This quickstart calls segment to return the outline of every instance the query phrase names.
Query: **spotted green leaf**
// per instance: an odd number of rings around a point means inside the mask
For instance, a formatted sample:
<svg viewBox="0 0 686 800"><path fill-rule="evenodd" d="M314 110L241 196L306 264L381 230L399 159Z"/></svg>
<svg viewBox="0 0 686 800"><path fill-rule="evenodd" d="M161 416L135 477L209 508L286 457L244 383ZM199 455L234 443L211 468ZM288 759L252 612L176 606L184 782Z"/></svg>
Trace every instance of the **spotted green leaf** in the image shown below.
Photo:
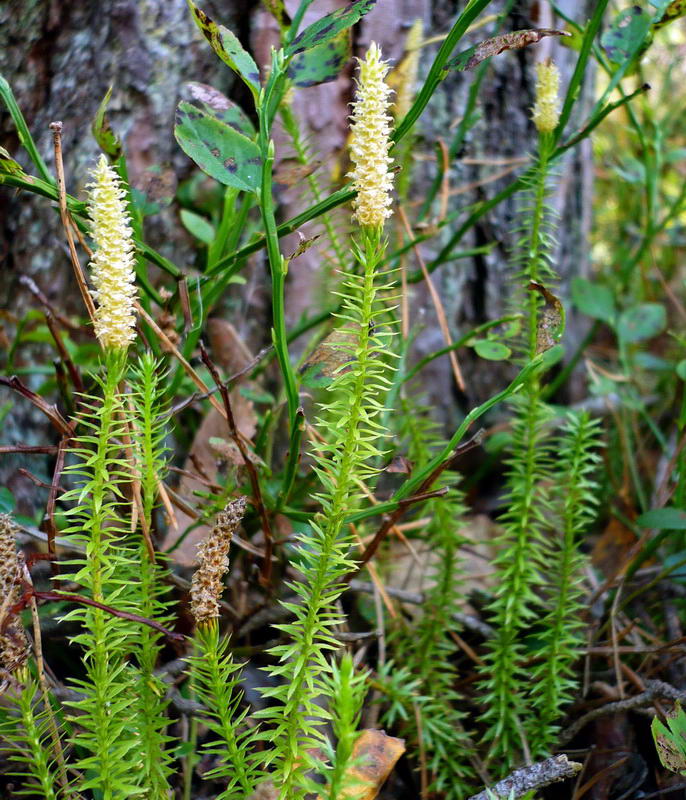
<svg viewBox="0 0 686 800"><path fill-rule="evenodd" d="M343 67L351 57L351 38L349 29L345 29L329 41L311 48L294 56L290 63L288 73L295 86L306 87L329 82L336 79Z"/></svg>
<svg viewBox="0 0 686 800"><path fill-rule="evenodd" d="M91 127L93 135L101 150L111 158L116 159L120 157L122 150L122 142L112 129L106 114L112 91L112 86L110 86L105 95L98 108Z"/></svg>
<svg viewBox="0 0 686 800"><path fill-rule="evenodd" d="M228 125L252 140L255 136L255 127L243 110L236 104L216 89L206 84L195 82L188 82L182 87L181 98L199 106L211 116Z"/></svg>
<svg viewBox="0 0 686 800"><path fill-rule="evenodd" d="M176 140L184 151L203 171L223 184L245 191L257 192L261 177L261 162L258 148L255 143L228 125L210 116L202 110L186 102L182 102L178 105L174 132Z"/></svg>
<svg viewBox="0 0 686 800"><path fill-rule="evenodd" d="M285 49L285 56L289 57L323 44L338 36L340 32L352 26L357 22L374 7L376 0L357 0L346 7L334 11L321 18L301 32Z"/></svg>
<svg viewBox="0 0 686 800"><path fill-rule="evenodd" d="M243 47L235 35L226 27L215 22L203 11L196 6L191 0L187 0L195 22L219 58L238 74L250 89L256 99L260 89L259 70L253 58Z"/></svg>
<svg viewBox="0 0 686 800"><path fill-rule="evenodd" d="M609 60L616 64L622 64L627 61L632 60L645 50L649 44L650 40L651 16L638 6L634 6L624 10L615 18L610 27L603 35L601 39L601 44Z"/></svg>

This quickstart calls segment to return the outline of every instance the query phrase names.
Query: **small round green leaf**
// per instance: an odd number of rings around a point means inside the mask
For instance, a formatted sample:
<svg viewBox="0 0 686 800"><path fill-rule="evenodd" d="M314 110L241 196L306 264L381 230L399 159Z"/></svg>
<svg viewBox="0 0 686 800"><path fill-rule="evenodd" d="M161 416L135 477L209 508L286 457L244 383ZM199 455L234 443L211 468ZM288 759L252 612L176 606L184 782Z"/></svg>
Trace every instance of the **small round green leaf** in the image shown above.
<svg viewBox="0 0 686 800"><path fill-rule="evenodd" d="M486 339L480 339L473 342L473 348L480 357L484 359L496 361L504 360L510 357L512 351L508 347L500 342Z"/></svg>
<svg viewBox="0 0 686 800"><path fill-rule="evenodd" d="M572 282L571 289L572 299L576 307L583 313L591 317L612 324L616 313L614 298L612 292L609 288L586 279L577 277Z"/></svg>
<svg viewBox="0 0 686 800"><path fill-rule="evenodd" d="M617 325L617 336L626 343L636 342L651 338L663 331L666 326L666 315L664 306L656 303L646 303L625 311L620 315Z"/></svg>
<svg viewBox="0 0 686 800"><path fill-rule="evenodd" d="M205 244L210 245L213 241L215 237L215 230L212 224L202 216L187 209L181 209L180 214L181 220L185 228L195 237Z"/></svg>
<svg viewBox="0 0 686 800"><path fill-rule="evenodd" d="M651 510L639 516L636 522L640 527L649 528L653 528L661 530L686 530L686 510L670 507L663 507L665 508Z"/></svg>
<svg viewBox="0 0 686 800"><path fill-rule="evenodd" d="M682 380L686 381L686 359L679 362L676 366L676 373Z"/></svg>

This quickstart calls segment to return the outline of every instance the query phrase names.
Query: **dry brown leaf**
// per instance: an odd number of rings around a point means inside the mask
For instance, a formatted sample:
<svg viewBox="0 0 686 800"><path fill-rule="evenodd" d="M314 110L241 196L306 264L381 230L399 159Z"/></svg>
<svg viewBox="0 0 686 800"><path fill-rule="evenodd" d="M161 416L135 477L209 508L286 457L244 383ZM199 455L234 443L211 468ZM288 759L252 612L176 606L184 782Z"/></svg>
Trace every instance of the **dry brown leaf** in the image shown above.
<svg viewBox="0 0 686 800"><path fill-rule="evenodd" d="M375 729L366 729L361 732L354 745L351 758L353 765L346 773L346 786L338 796L342 800L374 800L399 759L406 750L404 740L389 736L383 731ZM321 795L317 800L322 800Z"/></svg>
<svg viewBox="0 0 686 800"><path fill-rule="evenodd" d="M308 161L305 165L293 159L283 159L277 166L274 173L274 183L280 186L287 188L292 187L311 174L321 165L321 161L317 160Z"/></svg>
<svg viewBox="0 0 686 800"><path fill-rule="evenodd" d="M565 319L564 307L558 298L544 286L533 281L528 284L528 290L537 292L544 298L545 304L540 308L537 325L536 352L541 353L550 349L559 341L564 331Z"/></svg>
<svg viewBox="0 0 686 800"><path fill-rule="evenodd" d="M303 384L310 387L317 387L329 385L338 371L347 364L353 362L355 358L353 350L357 340L357 334L351 330L343 328L332 331L315 349L307 359L300 369Z"/></svg>
<svg viewBox="0 0 686 800"><path fill-rule="evenodd" d="M607 577L614 576L626 562L629 555L637 540L635 535L625 524L613 517L594 545L591 555L591 563Z"/></svg>
<svg viewBox="0 0 686 800"><path fill-rule="evenodd" d="M504 34L487 39L463 52L447 63L444 69L449 70L454 69L460 71L472 69L488 58L499 54L507 50L518 49L537 43L544 37L553 36L571 36L570 33L553 29L525 29Z"/></svg>
<svg viewBox="0 0 686 800"><path fill-rule="evenodd" d="M216 364L224 370L229 375L239 372L249 365L253 358L251 352L240 336L235 327L230 322L217 317L208 320L207 330L211 353Z"/></svg>

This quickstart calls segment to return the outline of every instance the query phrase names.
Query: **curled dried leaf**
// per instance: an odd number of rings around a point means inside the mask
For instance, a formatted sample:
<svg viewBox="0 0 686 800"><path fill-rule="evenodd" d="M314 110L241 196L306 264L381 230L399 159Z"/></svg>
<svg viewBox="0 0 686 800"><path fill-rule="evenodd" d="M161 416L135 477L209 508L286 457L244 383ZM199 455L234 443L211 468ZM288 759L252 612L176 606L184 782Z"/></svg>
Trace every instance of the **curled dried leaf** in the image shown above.
<svg viewBox="0 0 686 800"><path fill-rule="evenodd" d="M550 349L558 343L564 331L565 323L565 313L561 301L544 286L533 281L529 283L528 290L536 292L542 296L545 302L539 313L537 329L537 343L536 352L541 353Z"/></svg>
<svg viewBox="0 0 686 800"><path fill-rule="evenodd" d="M487 59L508 50L519 49L536 43L549 36L572 36L568 32L552 29L525 29L504 34L487 39L459 54L453 59L447 63L444 69L447 71L452 70L463 71L474 68Z"/></svg>

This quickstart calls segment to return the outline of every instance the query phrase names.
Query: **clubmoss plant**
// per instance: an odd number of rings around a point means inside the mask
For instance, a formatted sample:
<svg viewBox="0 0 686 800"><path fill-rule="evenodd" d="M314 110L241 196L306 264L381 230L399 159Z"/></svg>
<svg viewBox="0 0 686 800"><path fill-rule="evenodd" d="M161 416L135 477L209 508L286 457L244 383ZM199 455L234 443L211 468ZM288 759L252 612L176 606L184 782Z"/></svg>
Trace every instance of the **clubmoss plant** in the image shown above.
<svg viewBox="0 0 686 800"><path fill-rule="evenodd" d="M368 674L364 672L356 673L352 657L346 652L339 662L331 661L331 673L328 677L328 696L332 698L331 704L332 726L336 744L335 751L328 745L328 764L333 765L325 773L327 788L319 795L326 800L337 800L341 798L355 798L355 780L351 775L351 767L355 766L354 746L359 734L359 728L363 702L366 694Z"/></svg>
<svg viewBox="0 0 686 800"><path fill-rule="evenodd" d="M130 537L130 498L133 476L123 448L133 427L132 414L122 387L127 369L127 351L135 325L132 259L133 244L124 201L124 192L115 173L102 157L94 171L89 201L96 252L91 263L96 302L95 331L104 349L103 374L95 377L100 396L82 398L79 426L89 432L79 435L70 451L75 460L66 470L76 485L62 496L62 502L73 505L64 513L71 523L64 532L83 555L68 562L73 570L63 578L78 583L97 606L76 606L63 619L80 624L81 632L72 641L83 649L85 676L71 682L81 699L71 701L75 731L72 741L80 754L75 763L81 774L76 783L78 791L97 791L104 800L113 800L140 793L141 770L132 768L132 764L142 764L140 733L131 723L136 703L137 670L129 661L132 638L136 636L135 623L112 615L99 606L108 606L135 613L140 590L138 551Z"/></svg>
<svg viewBox="0 0 686 800"><path fill-rule="evenodd" d="M514 402L513 438L508 463L506 510L501 519L503 533L497 543L495 596L490 608L497 635L491 644L483 684L484 720L488 725L484 739L490 743L490 758L501 760L505 766L513 765L517 753L527 748L526 736L528 673L524 665L524 635L530 624L540 615L541 591L545 581L543 569L550 509L546 487L551 478L551 455L546 426L551 415L541 398L540 379L533 375ZM549 168L554 142L551 134L557 123L557 71L553 65L539 65L536 101L532 115L539 133L537 159L522 215L517 263L519 270L516 277L520 297L525 294L526 318L522 357L524 363L531 362L541 350L542 296L532 288L554 280L551 258L554 246L554 215L546 201L550 183Z"/></svg>
<svg viewBox="0 0 686 800"><path fill-rule="evenodd" d="M32 676L27 666L21 666L13 674L9 689L3 697L6 704L13 707L12 712L6 707L0 710L0 752L7 756L12 765L11 775L25 781L25 788L18 792L23 795L38 796L46 800L57 800L59 783L51 758L50 735L50 724L46 710L40 710L40 700L41 694L38 682Z"/></svg>
<svg viewBox="0 0 686 800"><path fill-rule="evenodd" d="M166 448L164 442L167 435L163 383L166 376L150 353L144 353L129 373L130 399L129 411L133 411L130 431L135 467L135 475L132 489L137 510L139 531L134 538L133 546L137 548L139 561L138 580L134 585L139 594L135 601L138 615L162 625L170 623L168 588L165 583L166 571L161 555L156 552L152 536L154 510L158 503L160 484L166 474ZM162 634L147 624L139 624L137 628L137 641L132 641L132 647L138 662L136 723L139 727L143 765L141 783L149 798L162 797L167 790L172 758L169 748L166 690L163 682L156 672L162 647Z"/></svg>
<svg viewBox="0 0 686 800"><path fill-rule="evenodd" d="M595 516L599 501L599 488L594 476L598 469L599 422L585 413L570 413L566 424L556 441L559 460L552 500L559 528L548 545L548 557L557 567L552 571L549 585L550 599L548 612L541 622L542 633L537 657L541 660L531 676L531 701L536 711L536 723L531 725L530 747L534 758L547 756L554 744L558 728L557 723L578 684L573 668L584 646L584 623L582 616L585 606L583 594L583 567L585 559L580 550L580 540Z"/></svg>
<svg viewBox="0 0 686 800"><path fill-rule="evenodd" d="M455 663L457 646L449 634L456 626L454 615L464 608L462 559L460 548L468 542L461 532L466 511L463 495L458 487L459 475L445 471L434 488L447 487L447 493L428 502L422 512L429 520L424 534L427 551L432 557L420 612L398 632L392 644L396 662L401 660L417 682L417 690L410 697L413 705L408 708L403 728L419 764L423 750L429 781L427 791L438 793L449 800L457 800L471 794L473 774L469 761L472 745L465 730L464 700L454 688L458 675ZM401 420L401 432L407 441L407 454L412 463L419 466L429 462L433 450L444 444L437 437L437 426L431 420L428 408L404 399ZM414 697L418 692L423 697L420 702Z"/></svg>
<svg viewBox="0 0 686 800"><path fill-rule="evenodd" d="M216 757L219 763L203 776L207 779L225 779L225 787L217 800L238 800L249 796L264 776L259 767L254 750L257 731L243 725L249 709L240 710L242 693L239 689L240 667L235 664L229 650L229 639L220 635L218 623L224 576L229 566L228 554L231 540L245 512L247 502L245 496L230 502L217 517L215 524L207 538L200 544L197 557L198 566L193 575L191 590L191 609L196 625L193 656L189 659L191 668L191 682L197 698L206 710L205 723L217 738L205 745L206 753Z"/></svg>
<svg viewBox="0 0 686 800"><path fill-rule="evenodd" d="M332 669L329 653L338 649L333 631L344 619L335 604L344 587L342 580L354 567L351 536L344 526L344 519L360 501L359 481L371 477L376 471L371 464L379 455L377 443L383 433L376 420L383 407L381 400L388 386L384 357L386 333L377 332L375 322L386 310L376 299L380 288L379 277L384 255L383 223L390 214L389 132L388 98L390 91L383 81L388 67L381 61L379 48L373 43L360 67L357 98L354 106L351 154L356 189L355 216L362 229L352 248L360 271L343 275L342 299L343 311L337 315L350 335L338 345L349 354L347 369L340 370L328 389L330 399L322 405L319 427L330 432L324 444L315 454L315 471L323 488L317 496L323 509L311 523L311 531L301 535L296 567L302 576L291 585L301 602L284 604L295 617L294 621L277 626L289 641L270 650L280 661L269 670L280 685L265 689L263 694L277 702L260 714L274 726L268 737L273 743L274 783L283 800L301 798L313 789L307 775L318 763L312 753L322 745L328 712L317 703L318 696L326 693L326 679Z"/></svg>

